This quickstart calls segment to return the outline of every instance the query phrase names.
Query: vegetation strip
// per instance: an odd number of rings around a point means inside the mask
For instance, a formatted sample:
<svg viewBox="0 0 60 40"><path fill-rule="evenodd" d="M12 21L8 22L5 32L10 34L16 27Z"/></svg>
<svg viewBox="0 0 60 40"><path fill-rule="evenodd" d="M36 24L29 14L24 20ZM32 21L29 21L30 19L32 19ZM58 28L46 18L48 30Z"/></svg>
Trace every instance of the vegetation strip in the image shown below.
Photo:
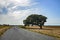
<svg viewBox="0 0 60 40"><path fill-rule="evenodd" d="M60 39L60 27L56 26L57 27L49 26L44 26L43 29L39 29L39 27L37 26L29 26L31 27L27 26L19 26L22 28L30 31L35 32L46 35L54 37L58 39Z"/></svg>
<svg viewBox="0 0 60 40"><path fill-rule="evenodd" d="M0 26L0 36L2 36L4 32L8 30L8 29L12 27L6 26Z"/></svg>

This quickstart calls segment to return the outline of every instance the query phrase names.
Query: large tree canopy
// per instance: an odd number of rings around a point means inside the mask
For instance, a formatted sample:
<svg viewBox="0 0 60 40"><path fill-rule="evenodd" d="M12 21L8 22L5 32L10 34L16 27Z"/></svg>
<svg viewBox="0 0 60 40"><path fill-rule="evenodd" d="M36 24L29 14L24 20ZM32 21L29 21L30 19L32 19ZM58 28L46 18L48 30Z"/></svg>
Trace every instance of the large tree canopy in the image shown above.
<svg viewBox="0 0 60 40"><path fill-rule="evenodd" d="M32 24L33 25L38 25L42 30L42 27L46 21L47 17L43 16L44 15L33 14L29 16L22 22L26 25L24 26Z"/></svg>

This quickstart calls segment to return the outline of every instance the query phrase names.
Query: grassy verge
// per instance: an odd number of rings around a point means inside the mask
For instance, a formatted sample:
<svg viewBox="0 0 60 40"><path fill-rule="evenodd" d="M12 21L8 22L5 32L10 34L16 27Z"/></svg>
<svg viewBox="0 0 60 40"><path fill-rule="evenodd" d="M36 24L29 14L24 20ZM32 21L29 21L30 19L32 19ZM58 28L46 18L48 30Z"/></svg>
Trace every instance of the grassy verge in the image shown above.
<svg viewBox="0 0 60 40"><path fill-rule="evenodd" d="M0 26L0 36L2 36L2 34L10 28L12 27L9 26Z"/></svg>
<svg viewBox="0 0 60 40"><path fill-rule="evenodd" d="M26 29L30 31L35 32L42 34L45 34L46 35L55 37L60 40L60 27L56 27L55 25L55 27L51 26L47 26L46 28L46 26L42 28L44 29L39 29L39 27L37 26L29 27L27 26L23 29ZM22 28L22 27L21 26L21 28Z"/></svg>
<svg viewBox="0 0 60 40"><path fill-rule="evenodd" d="M26 27L22 25L17 26L20 28L26 29Z"/></svg>

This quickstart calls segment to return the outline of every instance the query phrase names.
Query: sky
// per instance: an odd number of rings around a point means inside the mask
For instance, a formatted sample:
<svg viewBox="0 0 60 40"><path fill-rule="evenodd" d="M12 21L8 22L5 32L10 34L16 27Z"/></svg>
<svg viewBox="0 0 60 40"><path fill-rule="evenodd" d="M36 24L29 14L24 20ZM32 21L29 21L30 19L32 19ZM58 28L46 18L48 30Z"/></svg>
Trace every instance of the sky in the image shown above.
<svg viewBox="0 0 60 40"><path fill-rule="evenodd" d="M0 24L4 24L17 25L23 25L23 20L25 20L29 15L33 14L37 14L46 16L48 18L46 23L44 24L47 25L60 25L60 0L0 0Z"/></svg>

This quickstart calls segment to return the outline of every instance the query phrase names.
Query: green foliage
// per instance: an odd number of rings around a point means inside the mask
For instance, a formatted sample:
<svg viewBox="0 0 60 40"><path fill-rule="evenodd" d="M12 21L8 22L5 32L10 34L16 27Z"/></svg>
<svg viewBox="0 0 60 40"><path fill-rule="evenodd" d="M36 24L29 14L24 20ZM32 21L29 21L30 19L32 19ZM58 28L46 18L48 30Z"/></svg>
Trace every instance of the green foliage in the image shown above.
<svg viewBox="0 0 60 40"><path fill-rule="evenodd" d="M24 26L28 25L29 27L30 24L35 25L37 25L41 27L42 30L42 27L46 21L47 17L46 17L42 15L33 14L29 16L26 18L27 19L22 22L26 25Z"/></svg>

